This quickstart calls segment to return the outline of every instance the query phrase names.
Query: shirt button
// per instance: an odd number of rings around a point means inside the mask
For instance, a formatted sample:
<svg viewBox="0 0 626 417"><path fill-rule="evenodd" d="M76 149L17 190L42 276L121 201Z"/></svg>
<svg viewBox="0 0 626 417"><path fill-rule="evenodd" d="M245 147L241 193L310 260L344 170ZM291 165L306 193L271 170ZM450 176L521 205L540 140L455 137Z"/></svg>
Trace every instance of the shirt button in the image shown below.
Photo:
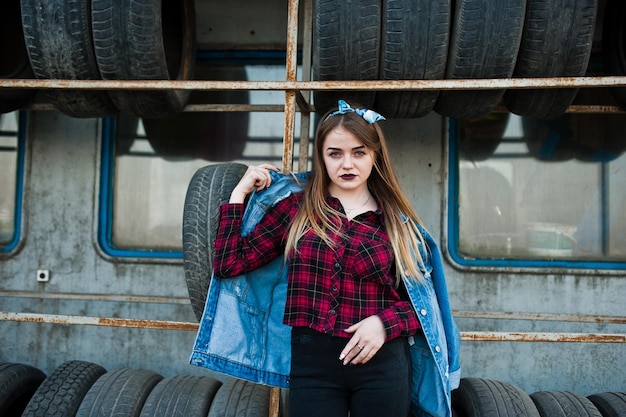
<svg viewBox="0 0 626 417"><path fill-rule="evenodd" d="M331 309L330 312L331 315L335 315L336 313L337 312L333 309Z"/></svg>
<svg viewBox="0 0 626 417"><path fill-rule="evenodd" d="M441 350L442 349L438 346L436 346L435 349L435 351L439 353Z"/></svg>
<svg viewBox="0 0 626 417"><path fill-rule="evenodd" d="M337 271L339 271L341 269L341 265L339 263L335 263L334 265L334 269Z"/></svg>
<svg viewBox="0 0 626 417"><path fill-rule="evenodd" d="M420 312L420 313L422 316L426 316L427 312L425 309L422 309Z"/></svg>
<svg viewBox="0 0 626 417"><path fill-rule="evenodd" d="M338 288L335 286L332 287L332 292L337 292Z"/></svg>

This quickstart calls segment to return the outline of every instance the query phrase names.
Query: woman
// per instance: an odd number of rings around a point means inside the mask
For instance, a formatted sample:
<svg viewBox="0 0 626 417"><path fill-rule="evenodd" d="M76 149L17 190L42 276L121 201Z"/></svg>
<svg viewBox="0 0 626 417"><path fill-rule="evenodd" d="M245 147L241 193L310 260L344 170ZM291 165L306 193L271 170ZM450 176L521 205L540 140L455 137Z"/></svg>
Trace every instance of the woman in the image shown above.
<svg viewBox="0 0 626 417"><path fill-rule="evenodd" d="M232 192L229 203L222 206L219 226L215 244L214 273L216 277L232 277L259 268L284 254L288 268L288 285L283 322L291 327L290 417L311 416L407 416L411 397L411 361L407 338L421 337L421 323L404 283L407 279L419 284L429 269L423 259L425 243L419 219L402 193L392 168L383 133L377 123L385 118L370 110L353 108L341 100L338 109L324 117L317 130L312 172L303 192L289 195L269 210L252 231L244 234L241 229L245 200L250 193L271 187L275 167L268 165L250 167Z"/></svg>

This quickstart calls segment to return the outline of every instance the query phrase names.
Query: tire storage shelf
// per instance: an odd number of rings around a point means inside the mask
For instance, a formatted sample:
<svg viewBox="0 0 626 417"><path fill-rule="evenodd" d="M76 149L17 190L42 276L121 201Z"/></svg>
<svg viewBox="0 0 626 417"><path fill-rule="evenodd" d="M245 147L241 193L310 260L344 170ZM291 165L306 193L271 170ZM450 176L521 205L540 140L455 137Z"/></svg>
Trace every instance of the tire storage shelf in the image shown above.
<svg viewBox="0 0 626 417"><path fill-rule="evenodd" d="M32 101L39 89L55 109L71 117L103 117L123 113L152 119L185 111L191 90L268 90L285 92L284 168L292 166L293 129L296 113L325 112L340 97L377 107L390 118L416 118L435 112L446 117L475 120L500 109L527 117L554 118L570 109L578 88L609 88L619 106L626 107L626 67L623 46L626 2L608 0L604 16L598 16L598 0L513 0L498 8L493 0L415 0L367 0L358 4L358 13L349 12L350 3L337 0L304 0L313 12L303 27L312 39L303 45L303 54L313 58L301 82L295 78L299 0L290 0L287 48L287 79L283 82L194 81L195 19L193 0L170 2L166 11L157 0L70 0L59 2L44 0L8 0L0 17L3 43L15 48L0 68L0 114L38 105ZM150 370L123 369L106 370L97 364L69 359L48 375L28 364L0 363L0 416L191 416L287 416L285 409L272 404L272 389L247 382L181 375L166 378ZM586 396L560 391L545 391L529 394L512 384L480 378L464 378L452 397L455 416L568 416L614 417L626 415L626 392L606 392ZM190 185L185 203L184 263L189 295L196 317L200 319L210 278L210 261L197 254L210 251L209 236L214 233L216 209L235 183L217 180L227 171L235 177L243 174L243 166L216 166L198 172ZM603 19L603 58L605 74L586 77L597 19ZM231 105L230 111L277 111L269 106ZM617 105L603 111L624 112ZM307 101L308 92L313 92L313 105ZM224 106L216 105L205 110L223 110ZM527 24L531 14L537 26ZM572 10L565 18L559 11Z"/></svg>

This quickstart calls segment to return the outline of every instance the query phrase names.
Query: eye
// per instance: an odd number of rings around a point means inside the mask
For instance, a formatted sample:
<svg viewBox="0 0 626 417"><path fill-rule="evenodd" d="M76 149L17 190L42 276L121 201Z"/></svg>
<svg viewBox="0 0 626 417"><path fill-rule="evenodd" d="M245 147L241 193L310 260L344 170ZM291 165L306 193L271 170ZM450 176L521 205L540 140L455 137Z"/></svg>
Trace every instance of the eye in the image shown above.
<svg viewBox="0 0 626 417"><path fill-rule="evenodd" d="M332 151L327 154L332 158L336 158L340 156L340 152L336 151Z"/></svg>
<svg viewBox="0 0 626 417"><path fill-rule="evenodd" d="M355 156L362 157L360 156L365 156L366 154L366 152L361 150L359 150L355 152Z"/></svg>

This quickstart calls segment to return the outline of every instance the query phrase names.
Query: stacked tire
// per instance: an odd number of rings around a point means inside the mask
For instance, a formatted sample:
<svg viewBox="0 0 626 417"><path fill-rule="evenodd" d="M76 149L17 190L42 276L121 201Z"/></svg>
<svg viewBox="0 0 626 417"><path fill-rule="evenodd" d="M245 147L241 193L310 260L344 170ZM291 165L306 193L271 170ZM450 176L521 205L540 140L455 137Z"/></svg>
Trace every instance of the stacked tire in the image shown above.
<svg viewBox="0 0 626 417"><path fill-rule="evenodd" d="M606 75L619 76L626 76L626 2L619 0L607 0L605 8L603 24L602 45L602 51L603 65ZM626 87L612 87L611 91L615 99L622 107L626 107Z"/></svg>
<svg viewBox="0 0 626 417"><path fill-rule="evenodd" d="M5 0L3 3L3 9L0 15L0 53L2 57L0 60L0 78L5 79L33 79L35 76L30 64L23 35L22 24L20 16L20 0ZM19 109L30 103L36 94L36 90L28 89L0 89L0 113L8 113Z"/></svg>
<svg viewBox="0 0 626 417"><path fill-rule="evenodd" d="M184 203L182 236L184 268L190 303L198 321L202 318L212 274L213 247L219 219L219 207L224 203L228 202L232 191L246 171L248 166L238 163L226 163L205 166L195 172L188 186Z"/></svg>
<svg viewBox="0 0 626 417"><path fill-rule="evenodd" d="M237 379L230 379L223 383L215 378L195 376L175 376L166 378L152 371L125 368L107 372L102 366L89 362L76 360L63 363L47 377L37 368L24 364L0 363L0 415L4 417L104 417L125 416L148 417L205 417L209 416L232 417L264 417L269 415L269 387Z"/></svg>
<svg viewBox="0 0 626 417"><path fill-rule="evenodd" d="M232 378L222 381L208 377L182 375L165 377L153 371L127 368L109 371L94 363L72 359L62 364L48 376L33 366L13 363L0 363L0 415L4 417L108 417L121 416L154 417L269 417L270 387ZM452 392L453 414L457 417L622 417L626 415L626 392L603 392L586 397L567 391L541 391L529 395L513 384L481 378L462 378L459 388ZM281 392L281 416L286 416L286 391Z"/></svg>
<svg viewBox="0 0 626 417"><path fill-rule="evenodd" d="M576 159L585 162L609 162L619 158L626 149L626 141L624 135L624 120L615 114L571 114L567 113L553 119L544 120L533 118L523 118L522 123L527 148L530 155L538 160L548 162ZM581 96L585 93L581 90Z"/></svg>
<svg viewBox="0 0 626 417"><path fill-rule="evenodd" d="M591 52L598 0L509 0L499 3L488 0L431 1L427 0L370 0L356 4L334 0L315 0L313 30L313 75L315 80L330 81L473 79L492 79L585 76ZM501 89L428 91L319 91L313 94L317 113L324 113L335 106L338 98L344 98L364 106L373 106L389 118L411 118L423 116L434 110L442 115L462 119L477 119L489 114L502 102L510 111L522 116L551 119L565 112L577 93L576 89L546 88L529 90L514 89L507 91Z"/></svg>
<svg viewBox="0 0 626 417"><path fill-rule="evenodd" d="M4 417L19 417L35 392L44 380L46 375L38 369L24 364L6 363L0 362L0 415Z"/></svg>
<svg viewBox="0 0 626 417"><path fill-rule="evenodd" d="M626 393L620 392L609 392L591 395L586 397L570 392L562 391L541 391L529 395L515 385L499 381L479 378L463 378L458 389L452 392L452 399L453 411L457 417L617 417L626 415Z"/></svg>
<svg viewBox="0 0 626 417"><path fill-rule="evenodd" d="M195 61L196 36L194 0L69 0L61 2L53 2L46 0L21 0L21 19L26 50L34 76L39 79L94 80L188 80L192 78ZM73 117L103 117L119 113L130 114L140 117L160 117L180 112L186 103L190 92L165 90L151 91L58 89L45 91L48 100L63 113Z"/></svg>
<svg viewBox="0 0 626 417"><path fill-rule="evenodd" d="M591 51L597 10L597 0L528 0L527 9L527 22L525 26L520 51L514 73L515 77L531 78L544 77L576 77L585 75ZM552 119L564 113L577 94L577 89L533 89L529 90L509 90L505 97L506 106L511 112L524 116L548 119Z"/></svg>

